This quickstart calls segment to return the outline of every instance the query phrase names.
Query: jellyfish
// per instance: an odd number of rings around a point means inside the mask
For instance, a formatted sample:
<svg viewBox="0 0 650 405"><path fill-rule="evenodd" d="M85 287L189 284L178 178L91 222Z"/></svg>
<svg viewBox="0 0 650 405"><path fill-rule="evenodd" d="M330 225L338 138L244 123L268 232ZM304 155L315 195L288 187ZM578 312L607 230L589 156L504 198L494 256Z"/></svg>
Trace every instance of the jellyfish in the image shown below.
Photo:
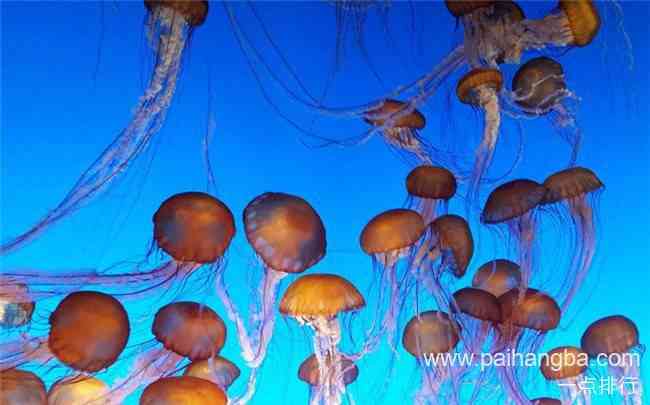
<svg viewBox="0 0 650 405"><path fill-rule="evenodd" d="M399 151L404 151L414 156L420 164L433 164L431 153L427 149L426 141L422 138L419 132L426 126L426 120L424 115L409 103L392 99L386 99L377 106L366 111L364 115L364 121L372 126L374 131L380 131L387 144L395 148Z"/></svg>
<svg viewBox="0 0 650 405"><path fill-rule="evenodd" d="M240 370L235 364L223 357L217 355L204 360L193 361L186 369L183 376L199 377L210 381L214 383L225 392L230 386L240 375Z"/></svg>
<svg viewBox="0 0 650 405"><path fill-rule="evenodd" d="M324 257L326 250L326 234L324 226L319 215L309 203L300 197L284 193L268 192L258 196L250 202L244 210L243 217L247 239L253 248L264 268L258 291L260 299L260 309L250 317L250 333L244 320L239 313L224 284L223 274L218 274L216 292L225 307L230 320L235 323L243 357L248 367L252 369L249 378L247 391L235 401L245 403L251 398L255 391L256 371L264 360L272 335L275 322L274 309L278 288L281 280L289 274L301 273L316 264Z"/></svg>
<svg viewBox="0 0 650 405"><path fill-rule="evenodd" d="M446 214L449 199L453 197L456 191L457 185L454 175L448 170L444 168L427 165L421 165L410 171L406 179L406 187L408 195L407 207L420 213L426 226L438 217L438 211ZM438 208L439 203L442 203L442 210Z"/></svg>
<svg viewBox="0 0 650 405"><path fill-rule="evenodd" d="M638 328L633 321L622 315L614 315L599 319L588 326L581 339L581 348L585 352L600 365L607 364L609 373L618 383L619 392L625 405L643 405L643 389L640 376L641 358L645 348L640 344ZM626 378L631 384L625 384Z"/></svg>
<svg viewBox="0 0 650 405"><path fill-rule="evenodd" d="M183 376L181 377L165 377L157 380L146 387L139 401L139 405L176 405L181 404L204 405L226 405L228 400L225 394L217 385L210 381L197 377Z"/></svg>
<svg viewBox="0 0 650 405"><path fill-rule="evenodd" d="M541 398L532 399L531 402L532 405L563 405L561 401L557 399L546 397L539 397Z"/></svg>
<svg viewBox="0 0 650 405"><path fill-rule="evenodd" d="M114 363L125 348L130 332L130 326L128 316L120 301L108 294L92 291L82 291L69 294L64 298L50 315L49 319L50 331L46 337L22 335L16 342L9 342L3 345L6 349L0 356L0 370L7 370L29 362L45 365L55 358L61 363L80 373L94 373L107 368Z"/></svg>
<svg viewBox="0 0 650 405"><path fill-rule="evenodd" d="M519 266L515 263L506 259L496 259L483 264L476 272L472 281L472 287L486 291L498 298L505 293L514 288L519 288L521 281L521 274Z"/></svg>
<svg viewBox="0 0 650 405"><path fill-rule="evenodd" d="M509 397L519 403L524 403L528 401L521 392L521 373L527 372L526 367L517 368L515 358L516 354L535 353L541 345L547 332L554 329L558 326L561 316L561 311L556 301L549 295L536 289L530 288L523 290L519 288L514 288L497 298L500 304L502 320L499 337L494 344L493 353L502 353L505 358L513 358L510 362L505 362L503 367L498 367L501 383Z"/></svg>
<svg viewBox="0 0 650 405"><path fill-rule="evenodd" d="M7 286L0 287L0 327L4 329L10 329L24 326L30 322L35 308L35 303L29 299L28 288L25 284L19 283L11 285L7 284ZM4 284L2 277L0 275L0 285Z"/></svg>
<svg viewBox="0 0 650 405"><path fill-rule="evenodd" d="M418 405L427 404L459 404L457 374L450 365L442 362L433 362L432 359L450 353L458 344L460 337L458 333L459 327L446 313L437 311L426 311L415 316L407 323L403 333L402 343L407 352L414 356L422 372L422 378L421 385L414 398L414 403ZM452 387L447 387L450 383Z"/></svg>
<svg viewBox="0 0 650 405"><path fill-rule="evenodd" d="M596 249L596 240L595 217L593 211L597 205L592 197L598 197L598 191L605 187L593 171L580 166L560 171L550 176L544 181L544 185L548 190L541 204L554 204L560 212L568 212L574 228L574 252L568 274L572 278L569 284L567 294L561 304L561 308L565 312L587 275Z"/></svg>
<svg viewBox="0 0 650 405"><path fill-rule="evenodd" d="M108 405L111 403L110 398L110 390L107 384L100 380L94 377L84 376L75 376L71 378L64 378L54 383L48 393L48 405Z"/></svg>
<svg viewBox="0 0 650 405"><path fill-rule="evenodd" d="M119 403L139 387L145 385L162 376L166 376L174 372L185 357L191 361L205 360L217 355L225 344L226 336L226 327L220 316L209 307L196 302L186 301L177 301L163 306L156 312L151 330L158 344L151 348L140 353L135 359L131 368L132 372L125 378L114 382L112 389L112 397Z"/></svg>
<svg viewBox="0 0 650 405"><path fill-rule="evenodd" d="M81 176L60 203L39 220L30 228L14 238L4 242L0 247L0 255L8 254L21 248L41 235L58 222L70 216L104 192L113 181L120 177L146 148L164 124L165 118L174 95L183 53L194 29L204 23L208 10L208 2L195 0L187 1L175 1L169 0L159 1L145 0L145 5L148 12L147 32L150 43L156 54L152 77L137 105L132 120Z"/></svg>
<svg viewBox="0 0 650 405"><path fill-rule="evenodd" d="M309 405L317 405L323 398L322 390L325 385L335 377L331 375L321 374L318 359L314 353L302 362L299 368L298 375L299 379L307 383L310 389ZM357 379L359 371L357 366L353 362L343 355L341 359L341 370L343 383L347 386L354 382ZM335 370L330 357L326 356L324 360L325 364L323 371L331 371Z"/></svg>
<svg viewBox="0 0 650 405"><path fill-rule="evenodd" d="M302 325L306 325L314 331L313 346L318 365L320 386L312 396L312 404L324 403L331 405L341 404L341 397L345 393L344 370L344 356L339 351L338 345L341 339L341 331L338 318L342 313L356 311L365 306L365 301L363 297L353 284L341 277L333 274L311 274L301 276L290 285L285 292L280 303L280 312L284 315L294 318Z"/></svg>
<svg viewBox="0 0 650 405"><path fill-rule="evenodd" d="M492 68L475 68L461 78L458 83L456 90L457 96L461 102L483 110L485 115L483 138L475 153L475 162L468 185L466 200L469 214L469 208L478 197L478 192L482 178L490 166L496 145L501 119L498 95L503 86L503 77L499 70Z"/></svg>
<svg viewBox="0 0 650 405"><path fill-rule="evenodd" d="M388 343L393 347L397 321L402 303L405 290L404 279L411 270L413 259L417 244L424 232L425 228L422 217L416 211L405 209L392 209L377 215L368 222L362 231L360 237L360 243L362 250L372 258L375 277L379 279L378 285L379 293L375 322L381 318L383 311L383 319L378 329L373 325L367 344L368 351L372 351L383 335L387 336ZM407 258L407 268L402 276L398 272L398 264L402 258ZM388 299L383 294L389 294Z"/></svg>
<svg viewBox="0 0 650 405"><path fill-rule="evenodd" d="M498 225L505 224L511 237L517 244L521 274L521 286L524 290L529 284L534 263L533 256L537 216L537 207L542 201L546 193L546 187L534 181L525 179L518 179L502 184L492 191L485 203L481 216L481 223L489 225Z"/></svg>
<svg viewBox="0 0 650 405"><path fill-rule="evenodd" d="M590 392L580 388L585 386L584 381L584 375L588 366L588 355L579 348L571 346L562 346L549 351L544 358L540 366L540 370L547 381L556 381L560 388L562 401L564 404L587 405L591 404Z"/></svg>
<svg viewBox="0 0 650 405"><path fill-rule="evenodd" d="M234 216L225 204L209 194L198 192L185 192L171 196L163 202L153 216L153 240L157 247L170 256L171 260L167 261L151 271L120 273L80 272L60 273L50 276L47 271L7 271L0 279L0 293L9 294L15 290L18 283L27 283L33 292L16 294L11 298L17 301L27 301L59 295L91 286L108 288L120 293L123 298L139 298L170 287L179 279L184 281L198 269L204 265L209 265L213 274L221 268L225 254L235 233Z"/></svg>
<svg viewBox="0 0 650 405"><path fill-rule="evenodd" d="M45 385L41 379L35 374L29 371L12 368L7 370L0 371L0 404L7 405L47 405L47 397Z"/></svg>

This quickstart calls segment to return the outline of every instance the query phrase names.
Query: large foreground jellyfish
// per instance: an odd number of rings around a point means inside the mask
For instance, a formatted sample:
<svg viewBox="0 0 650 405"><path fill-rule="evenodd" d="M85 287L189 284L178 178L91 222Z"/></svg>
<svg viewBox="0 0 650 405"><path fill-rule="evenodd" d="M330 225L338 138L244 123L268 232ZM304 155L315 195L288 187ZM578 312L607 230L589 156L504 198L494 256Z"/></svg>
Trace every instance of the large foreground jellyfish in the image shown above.
<svg viewBox="0 0 650 405"><path fill-rule="evenodd" d="M604 186L593 171L580 167L574 167L556 173L548 177L544 182L547 192L541 204L553 204L557 206L557 213L570 216L573 229L573 235L574 239L572 248L574 252L568 272L567 289L566 296L561 303L561 309L565 311L582 284L588 273L596 248L596 241L595 216L593 210L597 208L596 201L591 197Z"/></svg>
<svg viewBox="0 0 650 405"><path fill-rule="evenodd" d="M181 1L167 0L158 1L146 0L145 5L148 12L147 33L151 46L154 50L156 63L149 83L138 103L131 121L85 172L81 176L60 203L28 230L16 237L4 242L0 248L0 255L8 254L26 245L59 221L71 215L105 191L109 185L127 170L131 164L147 147L155 135L162 127L174 94L180 69L182 56L193 30L204 22L208 11L208 1L186 0Z"/></svg>
<svg viewBox="0 0 650 405"><path fill-rule="evenodd" d="M72 378L64 377L53 384L50 388L48 394L48 405L111 405L110 390L107 384L97 378L89 376L73 376Z"/></svg>
<svg viewBox="0 0 650 405"><path fill-rule="evenodd" d="M407 352L416 358L417 363L422 372L422 379L420 387L415 395L414 403L418 405L431 404L459 404L458 376L453 366L442 361L438 362L430 361L437 356L442 356L453 351L459 342L459 327L446 313L437 311L427 311L414 316L407 324L403 333L402 343Z"/></svg>
<svg viewBox="0 0 650 405"><path fill-rule="evenodd" d="M70 294L61 301L49 317L49 332L47 336L22 336L15 341L3 343L3 351L0 355L0 370L11 369L30 362L40 365L45 365L54 359L74 370L83 373L93 373L105 369L114 363L125 348L130 332L129 320L125 309L117 299L107 294L91 291L83 291Z"/></svg>
<svg viewBox="0 0 650 405"><path fill-rule="evenodd" d="M60 295L91 286L106 288L117 291L125 298L136 298L169 288L178 280L185 280L203 265L210 265L212 273L216 273L222 264L225 252L228 248L235 233L234 217L226 205L211 195L199 192L187 192L174 195L164 201L153 216L153 238L157 247L172 257L153 270L144 272L114 273L87 272L87 273L74 272L49 275L47 271L9 271L0 276L0 294L7 296L15 303L28 303L40 298ZM22 283L29 285L30 291L19 288Z"/></svg>
<svg viewBox="0 0 650 405"><path fill-rule="evenodd" d="M457 186L456 180L453 174L448 170L444 168L427 165L421 165L410 171L406 179L406 188L408 193L407 208L412 209L420 213L423 219L425 225L430 224L440 213L447 214L448 202L455 194Z"/></svg>
<svg viewBox="0 0 650 405"><path fill-rule="evenodd" d="M268 192L258 196L247 205L243 214L246 236L264 268L258 291L261 306L252 314L248 323L241 317L224 284L223 274L218 274L216 292L226 309L228 316L235 324L243 357L251 371L247 390L238 401L246 402L254 395L257 370L264 360L273 332L275 321L274 311L278 288L281 280L289 274L301 273L320 261L324 257L326 250L326 236L324 226L319 215L309 203L300 197L284 193Z"/></svg>
<svg viewBox="0 0 650 405"><path fill-rule="evenodd" d="M0 404L7 405L47 405L47 394L44 382L35 373L28 371L14 368L0 371Z"/></svg>
<svg viewBox="0 0 650 405"><path fill-rule="evenodd" d="M639 340L638 328L634 322L622 315L615 315L599 319L588 326L581 339L581 347L584 352L588 353L589 357L596 360L599 365L607 364L610 375L615 378L618 384L619 392L625 405L643 405L643 389L640 377L641 358L644 349Z"/></svg>
<svg viewBox="0 0 650 405"><path fill-rule="evenodd" d="M280 303L280 312L297 320L300 324L309 326L314 331L313 345L319 373L319 385L316 392L312 392L312 404L324 403L330 405L339 405L345 392L345 365L349 365L344 359L344 355L340 353L338 346L341 339L341 331L338 316L346 312L356 311L365 306L365 300L355 286L345 279L339 276L331 274L311 274L300 277L288 287Z"/></svg>
<svg viewBox="0 0 650 405"><path fill-rule="evenodd" d="M382 336L386 335L389 345L393 346L399 311L402 306L405 291L405 280L411 272L417 244L426 229L422 218L416 211L404 209L394 209L383 212L371 219L362 230L360 237L360 244L363 251L372 257L373 267L379 291L378 304L375 314L375 322L381 321L381 325L374 324L368 337L367 350L372 351L379 342ZM398 265L402 258L407 268L400 274Z"/></svg>
<svg viewBox="0 0 650 405"><path fill-rule="evenodd" d="M298 375L299 379L307 383L310 389L309 402L310 405L317 405L322 402L325 398L322 393L324 386L334 377L330 375L322 375L318 359L314 353L302 362L299 368ZM350 360L343 355L341 362L341 369L343 382L347 387L357 379L359 371L357 366ZM331 372L334 368L330 357L326 357L324 371Z"/></svg>
<svg viewBox="0 0 650 405"><path fill-rule="evenodd" d="M588 366L588 355L579 348L571 346L563 346L550 350L545 356L540 366L540 370L546 380L557 382L561 393L562 402L566 404L587 405L591 404L591 394L589 391L581 388L586 386L584 376Z"/></svg>
<svg viewBox="0 0 650 405"><path fill-rule="evenodd" d="M165 305L156 312L152 326L151 331L158 343L151 348L137 355L126 378L116 381L112 388L112 396L120 402L141 386L146 385L158 378L174 373L183 359L187 358L192 361L206 360L217 355L225 344L226 336L226 327L219 315L210 308L197 302L179 301Z"/></svg>
<svg viewBox="0 0 650 405"><path fill-rule="evenodd" d="M493 353L502 353L506 359L517 353L536 353L541 345L547 332L556 328L560 322L561 312L557 302L550 296L543 292L530 288L526 289L514 288L502 295L498 298L501 310L502 322L500 326L500 335L494 344ZM516 360L502 364L496 364L501 384L504 388L506 395L517 403L528 403L522 391L522 384L523 374L527 373L527 367L517 367Z"/></svg>
<svg viewBox="0 0 650 405"><path fill-rule="evenodd" d="M529 284L534 264L533 256L537 218L537 208L546 194L546 187L534 181L525 179L519 179L502 184L491 192L484 206L481 216L481 223L489 225L505 225L510 236L517 245L521 275L521 286L524 290Z"/></svg>
<svg viewBox="0 0 650 405"><path fill-rule="evenodd" d="M157 380L146 387L139 401L139 405L177 405L181 404L196 405L225 405L229 402L223 391L215 384L207 380L196 377L182 376L184 377L165 377Z"/></svg>

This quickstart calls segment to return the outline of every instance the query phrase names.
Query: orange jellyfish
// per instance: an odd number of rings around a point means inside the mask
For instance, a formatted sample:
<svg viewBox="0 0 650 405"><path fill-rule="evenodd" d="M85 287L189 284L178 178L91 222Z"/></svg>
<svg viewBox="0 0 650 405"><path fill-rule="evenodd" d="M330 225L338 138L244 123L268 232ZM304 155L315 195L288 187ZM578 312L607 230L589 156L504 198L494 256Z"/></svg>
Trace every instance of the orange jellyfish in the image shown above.
<svg viewBox="0 0 650 405"><path fill-rule="evenodd" d="M588 355L579 348L571 346L562 346L554 349L546 353L540 366L540 371L547 381L555 381L560 388L562 401L567 404L586 405L591 404L590 392L580 388L585 386L585 382L584 375L587 369L589 361Z"/></svg>
<svg viewBox="0 0 650 405"><path fill-rule="evenodd" d="M185 192L171 196L163 202L153 216L153 240L157 247L171 256L171 260L165 262L156 268L145 272L135 272L116 274L93 272L83 273L75 272L48 275L47 271L33 272L9 271L0 280L0 292L6 292L18 283L26 283L33 291L27 294L27 300L60 295L83 287L96 286L110 289L124 297L132 299L170 288L175 281L181 280L186 281L200 266L209 265L212 273L219 272L226 252L235 233L234 219L230 210L224 203L209 194L198 192Z"/></svg>
<svg viewBox="0 0 650 405"><path fill-rule="evenodd" d="M374 324L366 344L368 351L372 351L379 342L382 336L386 334L388 342L392 348L400 309L406 292L405 279L413 269L414 255L417 248L417 244L424 232L425 228L422 217L416 211L405 209L392 209L377 215L368 222L362 231L360 237L360 244L363 251L372 257L375 277L379 280L377 285L379 292L375 323L384 315L378 330ZM399 272L399 261L405 262L406 268L401 275ZM387 292L389 297L384 297Z"/></svg>
<svg viewBox="0 0 650 405"><path fill-rule="evenodd" d="M562 405L562 401L561 401L557 399L546 397L539 397L541 398L532 399L531 402L532 405Z"/></svg>
<svg viewBox="0 0 650 405"><path fill-rule="evenodd" d="M309 405L317 405L323 398L321 391L322 387L336 383L332 380L336 376L330 372L336 369L332 367L332 362L329 356L325 358L325 367L321 369L316 355L312 354L302 362L299 368L298 375L299 379L307 383L310 388L310 392ZM346 387L357 379L359 371L357 366L350 360L342 355L341 364L342 380Z"/></svg>
<svg viewBox="0 0 650 405"><path fill-rule="evenodd" d="M593 171L580 166L560 171L548 177L544 182L547 192L541 204L552 204L557 208L557 213L569 215L574 229L573 233L574 239L572 247L574 252L568 273L568 291L561 305L562 311L566 310L586 277L592 262L596 247L596 234L594 209L598 206L595 200L599 195L599 191L605 187Z"/></svg>
<svg viewBox="0 0 650 405"><path fill-rule="evenodd" d="M517 367L518 363L514 357L515 353L536 353L542 343L547 332L556 328L560 322L561 312L557 303L552 297L545 293L531 288L525 289L515 287L498 298L501 310L502 322L499 336L492 351L504 354L505 357L512 356L512 361L505 363L503 367L498 367L501 383L504 387L507 395L517 403L528 403L522 392L522 374L527 372L526 367Z"/></svg>
<svg viewBox="0 0 650 405"><path fill-rule="evenodd" d="M519 266L515 263L506 259L498 259L487 262L478 268L472 281L472 287L486 291L498 298L505 293L514 288L519 288L521 281L521 274Z"/></svg>
<svg viewBox="0 0 650 405"><path fill-rule="evenodd" d="M625 405L643 405L643 388L640 374L641 358L645 349L640 342L638 328L633 321L622 315L614 315L599 319L588 326L581 339L581 348L600 366L606 365L610 374L617 382L629 380L630 384L619 384L619 392Z"/></svg>
<svg viewBox="0 0 650 405"><path fill-rule="evenodd" d="M326 230L319 215L310 204L301 197L279 192L268 192L258 196L249 203L244 210L243 217L247 239L263 266L264 272L258 290L261 306L256 314L252 314L250 321L251 329L250 333L223 283L222 274L217 277L217 294L223 303L230 319L235 323L243 357L250 369L257 370L264 360L273 332L275 321L274 309L277 296L277 290L282 279L289 274L301 273L319 262L326 254ZM246 403L254 393L256 373L252 371L249 377L248 391L239 400Z"/></svg>
<svg viewBox="0 0 650 405"><path fill-rule="evenodd" d="M458 343L460 338L458 333L459 327L446 313L437 311L426 311L415 316L406 324L403 334L402 343L407 352L414 356L422 372L422 381L419 389L415 395L414 404L441 403L459 403L458 393L459 393L458 373L454 366L442 361L436 361L454 350Z"/></svg>
<svg viewBox="0 0 650 405"><path fill-rule="evenodd" d="M6 343L2 349L6 348L0 359L0 369L4 370L18 366L28 362L33 362L44 365L54 359L78 372L93 373L106 369L114 363L125 348L130 332L130 326L127 314L121 303L111 295L92 291L83 291L70 294L64 298L50 315L49 320L50 329L48 336L43 337L23 335L18 341ZM95 327L89 328L89 324Z"/></svg>
<svg viewBox="0 0 650 405"><path fill-rule="evenodd" d="M475 152L475 161L469 181L466 200L468 210L478 197L478 192L480 184L492 161L492 157L495 149L500 127L501 116L498 96L503 86L503 77L499 70L492 68L474 68L459 80L456 90L456 94L461 102L483 110L484 114L484 127L482 140Z"/></svg>
<svg viewBox="0 0 650 405"><path fill-rule="evenodd" d="M7 405L48 405L45 386L42 380L35 374L28 371L16 369L0 370L0 404Z"/></svg>
<svg viewBox="0 0 650 405"><path fill-rule="evenodd" d="M196 377L184 376L182 377L165 377L157 380L146 387L139 401L139 405L177 405L181 404L202 405L227 405L228 399L223 391L215 384L210 381Z"/></svg>
<svg viewBox="0 0 650 405"><path fill-rule="evenodd" d="M525 179L519 179L502 184L492 191L485 203L481 216L481 223L489 225L506 225L510 235L517 244L521 274L521 287L525 289L529 284L532 270L534 265L533 258L537 216L537 208L545 196L546 188L542 185L534 181Z"/></svg>
<svg viewBox="0 0 650 405"><path fill-rule="evenodd" d="M420 164L429 164L433 163L430 147L419 132L426 126L426 120L423 114L414 107L411 103L390 99L386 99L376 106L366 111L364 115L364 120L373 127L372 133L380 130L387 144L395 148L399 151L403 151L413 155Z"/></svg>
<svg viewBox="0 0 650 405"><path fill-rule="evenodd" d="M408 193L407 208L417 211L422 217L425 225L430 224L438 215L439 210L446 215L448 206L448 201L455 195L457 187L457 183L453 173L444 168L427 165L421 165L410 171L406 179L406 188ZM442 203L442 210L438 209L439 203Z"/></svg>
<svg viewBox="0 0 650 405"><path fill-rule="evenodd" d="M36 224L20 235L3 243L0 247L0 255L8 254L19 249L38 237L58 222L70 216L108 189L110 183L119 178L146 149L162 126L173 98L181 65L182 56L193 30L204 22L208 11L208 2L195 0L170 1L172 0L156 1L146 0L144 3L148 12L147 33L151 46L155 53L155 65L148 85L138 103L131 121L81 176L60 203L39 220Z"/></svg>
<svg viewBox="0 0 650 405"><path fill-rule="evenodd" d="M332 405L341 404L341 397L345 393L344 372L344 356L339 351L338 345L341 338L341 330L338 318L342 313L357 311L365 306L365 301L363 297L353 284L341 277L333 274L311 274L302 276L293 282L286 290L280 302L280 312L284 315L294 318L302 325L306 325L314 331L313 347L319 370L321 376L328 376L312 398L315 403L324 403Z"/></svg>
<svg viewBox="0 0 650 405"><path fill-rule="evenodd" d="M71 378L64 378L54 383L48 393L48 405L110 405L110 390L107 384L100 380L94 377L84 376L75 376Z"/></svg>
<svg viewBox="0 0 650 405"><path fill-rule="evenodd" d="M182 360L186 358L192 361L205 360L217 355L225 344L226 336L226 327L220 316L210 308L197 302L179 301L164 305L156 312L151 331L155 338L162 346L158 345L138 355L131 368L132 372L124 379L113 383L112 396L122 401L139 387L146 385L158 378L174 373Z"/></svg>
<svg viewBox="0 0 650 405"><path fill-rule="evenodd" d="M186 369L184 373L185 376L198 377L208 380L216 384L225 392L230 386L240 375L240 370L235 364L223 357L217 355L204 360L193 361Z"/></svg>

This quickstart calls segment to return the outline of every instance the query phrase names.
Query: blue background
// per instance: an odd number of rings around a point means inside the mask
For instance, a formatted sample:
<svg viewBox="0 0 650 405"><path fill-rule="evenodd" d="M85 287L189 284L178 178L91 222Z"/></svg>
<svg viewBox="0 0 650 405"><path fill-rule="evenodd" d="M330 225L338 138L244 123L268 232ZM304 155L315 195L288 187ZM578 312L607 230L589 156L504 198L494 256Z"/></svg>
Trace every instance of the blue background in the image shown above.
<svg viewBox="0 0 650 405"><path fill-rule="evenodd" d="M349 148L306 148L299 139L306 140L265 102L234 39L222 5L213 2L206 24L196 30L186 56L175 99L164 127L148 150L110 192L23 250L3 259L3 268L29 267L53 272L86 268L105 268L122 260L143 261L152 236L151 216L163 199L180 191L205 190L206 177L200 148L208 117L208 82L212 90L216 127L210 152L218 186L217 195L230 206L237 220L238 232L230 251L226 279L240 307L245 310L250 292L249 279L260 271L242 234L241 211L252 198L265 191L282 191L303 196L318 210L327 228L328 256L309 272L332 272L344 275L367 293L372 279L371 261L358 247L358 235L367 221L379 212L402 205L406 195L402 181L410 169L376 137L367 144ZM26 3L2 2L2 239L21 232L53 207L130 119L132 110L146 83L152 60L144 38L145 9L140 2ZM589 322L617 312L635 320L644 342L650 329L647 311L649 243L648 118L649 77L648 50L649 2L622 2L623 22L612 4L600 5L604 26L592 45L560 55L570 88L582 98L577 115L585 137L578 164L594 169L606 185L599 207L599 245L592 272L560 328L547 338L545 349L564 344L576 344ZM349 106L368 102L427 71L463 37L442 3L414 3L417 17L413 20L409 3L395 2L389 11L386 25L374 10L369 13L365 35L368 52L385 85L378 84L349 37L344 62L327 98L328 105ZM258 9L277 43L311 91L319 95L332 67L335 40L334 11L329 4L259 2ZM308 389L296 376L298 364L310 353L310 335L290 319L279 321L253 404L306 403ZM420 378L414 360L401 350L394 372L387 378L388 351L384 349L360 363L360 379L349 388L358 403L399 403L409 398ZM480 135L481 117L452 98L445 102L457 79L455 74L423 110L429 121L423 133L432 143L449 145L469 159ZM523 122L524 149L521 162L511 177L529 177L540 181L566 164L570 152L545 119ZM323 135L338 138L356 136L365 129L363 122L316 116L298 103L288 101L285 93L266 76L261 78L284 114ZM491 174L500 174L513 163L518 138L511 122L506 122ZM456 285L467 286L476 267L496 255L491 233L472 221L478 248L467 276ZM234 5L242 24L274 68L290 81L242 3ZM548 231L541 249L544 264L559 259L552 241L563 234ZM528 394L552 394L554 388L537 375L529 381ZM554 7L554 2L523 3L524 10L532 17L543 15ZM233 328L222 354L241 365ZM198 297L184 291L183 297L204 300L226 318L215 296ZM368 314L350 320L350 327L362 330L369 320ZM39 308L41 330L46 331L47 305ZM240 378L230 392L241 393L245 378ZM462 213L462 201L451 204L452 212ZM126 373L128 362L122 362L113 373ZM59 375L52 371L45 377L48 385ZM595 403L611 403L607 397L597 395ZM150 338L144 331L133 338L142 340ZM516 68L505 68L510 78Z"/></svg>

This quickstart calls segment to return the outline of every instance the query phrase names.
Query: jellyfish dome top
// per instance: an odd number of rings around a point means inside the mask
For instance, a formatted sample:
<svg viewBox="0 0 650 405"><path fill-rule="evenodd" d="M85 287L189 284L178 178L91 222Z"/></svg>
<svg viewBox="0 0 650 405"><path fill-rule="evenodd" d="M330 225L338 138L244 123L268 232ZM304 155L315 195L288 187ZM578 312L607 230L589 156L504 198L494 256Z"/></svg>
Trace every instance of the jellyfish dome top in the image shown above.
<svg viewBox="0 0 650 405"><path fill-rule="evenodd" d="M225 405L229 402L222 389L212 382L198 377L182 376L161 378L146 387L139 401L140 405Z"/></svg>
<svg viewBox="0 0 650 405"><path fill-rule="evenodd" d="M558 399L546 397L539 397L541 398L532 399L531 402L532 405L562 405L562 401Z"/></svg>
<svg viewBox="0 0 650 405"><path fill-rule="evenodd" d="M453 301L451 308L455 313L457 321L462 326L461 331L461 337L467 350L473 353L479 353L487 341L491 333L495 331L495 325L502 321L501 310L498 298L486 291L475 288L468 287L456 291L453 295ZM459 317L457 312L467 315L468 317Z"/></svg>
<svg viewBox="0 0 650 405"><path fill-rule="evenodd" d="M478 268L472 281L472 287L484 290L498 298L509 290L520 287L521 281L521 274L519 265L507 259L498 259L487 262Z"/></svg>
<svg viewBox="0 0 650 405"><path fill-rule="evenodd" d="M170 9L182 17L190 26L195 27L202 25L207 17L208 11L208 1L200 0L145 0L144 2L145 6L149 12L155 12L160 9Z"/></svg>
<svg viewBox="0 0 650 405"><path fill-rule="evenodd" d="M537 331L544 332L554 329L558 326L561 315L560 309L557 303L552 297L545 293L529 287L521 296L519 287L509 291L498 298L501 309L502 319L504 323L513 325L522 328L532 329Z"/></svg>
<svg viewBox="0 0 650 405"><path fill-rule="evenodd" d="M453 16L458 18L471 13L479 9L491 6L496 1L490 0L479 0L475 1L455 0L445 0L445 4L448 10Z"/></svg>
<svg viewBox="0 0 650 405"><path fill-rule="evenodd" d="M45 385L41 379L35 374L29 371L14 369L0 370L0 403L4 405L47 405L47 397Z"/></svg>
<svg viewBox="0 0 650 405"><path fill-rule="evenodd" d="M159 247L179 262L212 263L222 258L230 243L235 233L234 217L228 207L219 200L206 193L196 192L187 192L174 195L163 202L153 217L154 229L154 239Z"/></svg>
<svg viewBox="0 0 650 405"><path fill-rule="evenodd" d="M327 376L322 375L319 366L318 360L315 354L312 354L301 363L298 372L298 378L311 386L320 386ZM354 362L345 356L342 356L341 365L343 372L343 381L346 386L354 382L358 377L359 372L358 368ZM324 371L331 368L331 357L325 357L326 367Z"/></svg>
<svg viewBox="0 0 650 405"><path fill-rule="evenodd" d="M430 228L434 246L440 253L442 257L442 264L441 268L450 270L456 278L460 278L464 276L474 251L474 244L473 239L469 225L465 219L457 215L448 214L440 217L430 224Z"/></svg>
<svg viewBox="0 0 650 405"><path fill-rule="evenodd" d="M566 96L566 85L564 77L564 72L561 64L551 58L542 56L529 60L518 69L512 81L512 89L515 94L515 102L526 111L535 115L541 115L546 113L557 104L562 98Z"/></svg>
<svg viewBox="0 0 650 405"><path fill-rule="evenodd" d="M48 405L110 405L110 390L107 384L97 378L86 376L76 376L71 378L64 378L53 384L48 393Z"/></svg>
<svg viewBox="0 0 650 405"><path fill-rule="evenodd" d="M560 389L562 400L566 403L590 404L590 391L580 389L584 384L583 375L586 371L588 366L588 355L579 348L570 346L562 346L549 351L546 355L540 366L540 371L547 381L556 381Z"/></svg>
<svg viewBox="0 0 650 405"><path fill-rule="evenodd" d="M225 358L217 355L204 360L193 361L186 369L184 373L185 376L198 377L211 381L219 386L222 390L226 391L235 380L239 377L241 372L237 365Z"/></svg>
<svg viewBox="0 0 650 405"><path fill-rule="evenodd" d="M386 142L398 150L403 150L412 154L423 164L432 164L432 159L427 150L426 144L418 133L426 126L426 121L425 116L410 103L392 99L386 99L381 102L379 106L371 108L365 112L363 117L364 121L372 126L381 132Z"/></svg>
<svg viewBox="0 0 650 405"><path fill-rule="evenodd" d="M562 170L549 176L543 183L547 190L547 192L542 202L544 204L553 204L565 200L570 201L601 189L605 186L593 171L587 168L581 167L573 167Z"/></svg>
<svg viewBox="0 0 650 405"><path fill-rule="evenodd" d="M30 322L35 308L35 303L29 297L27 284L19 283L13 284L5 283L0 275L0 328L5 329L11 329L26 325Z"/></svg>
<svg viewBox="0 0 650 405"><path fill-rule="evenodd" d="M152 332L156 338L168 350L192 360L204 360L219 353L225 342L226 336L226 328L222 319L210 308L195 302L180 301L169 304L159 309L155 316L152 328Z"/></svg>
<svg viewBox="0 0 650 405"><path fill-rule="evenodd" d="M124 349L130 333L130 326L127 312L119 301L110 295L99 292L89 291L83 291L70 294L61 301L49 318L50 328L48 339L49 350L54 354L59 361L76 370L87 372L95 372L106 368L113 364Z"/></svg>
<svg viewBox="0 0 650 405"><path fill-rule="evenodd" d="M406 187L409 197L408 208L419 212L426 226L437 217L438 212L438 201L443 203L443 213L447 213L447 202L455 195L457 187L457 181L453 174L445 168L428 165L421 165L410 171L406 178Z"/></svg>

